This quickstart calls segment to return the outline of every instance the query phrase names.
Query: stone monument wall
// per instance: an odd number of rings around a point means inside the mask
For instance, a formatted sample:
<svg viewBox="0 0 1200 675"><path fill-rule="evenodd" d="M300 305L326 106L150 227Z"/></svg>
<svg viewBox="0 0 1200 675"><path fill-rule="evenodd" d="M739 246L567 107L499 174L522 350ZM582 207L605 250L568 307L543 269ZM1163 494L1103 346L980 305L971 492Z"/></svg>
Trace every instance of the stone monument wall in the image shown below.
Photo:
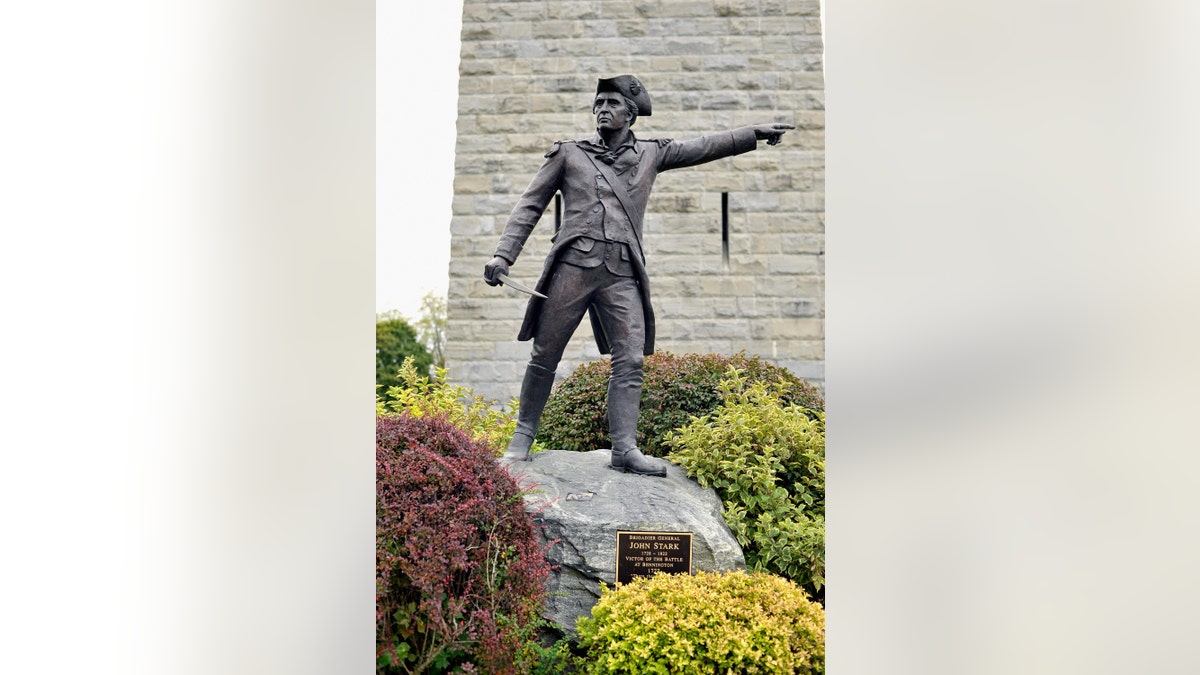
<svg viewBox="0 0 1200 675"><path fill-rule="evenodd" d="M639 138L688 138L748 124L779 121L796 125L780 145L696 167L659 174L644 222L644 242L657 326L657 348L677 353L745 351L768 359L819 385L824 377L824 91L819 0L650 0L512 1L464 0L449 284L447 362L454 379L504 403L517 395L532 343L516 341L527 297L508 288L487 286L481 277L509 214L555 140L585 138L594 131L591 104L597 78L629 73L643 81L653 100L653 117L640 117L632 129ZM551 203L510 273L531 287L539 276L555 227L555 202ZM585 319L566 351L558 376L599 355Z"/></svg>

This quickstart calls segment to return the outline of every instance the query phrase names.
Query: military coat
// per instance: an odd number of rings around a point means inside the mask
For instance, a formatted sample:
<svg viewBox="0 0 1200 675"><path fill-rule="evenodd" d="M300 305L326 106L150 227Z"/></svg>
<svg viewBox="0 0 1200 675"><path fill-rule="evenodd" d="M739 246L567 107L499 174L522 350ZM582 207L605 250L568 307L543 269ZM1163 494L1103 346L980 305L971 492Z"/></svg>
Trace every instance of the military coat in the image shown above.
<svg viewBox="0 0 1200 675"><path fill-rule="evenodd" d="M644 354L652 354L655 331L642 243L642 221L653 183L659 172L697 165L753 150L757 147L756 134L751 126L683 141L664 139L634 140L616 149L607 148L598 133L587 139L556 142L545 156L545 161L512 211L494 254L513 264L556 191L563 194L562 226L552 239L552 246L536 285L537 291L545 293L561 253L568 246L587 246L589 240L622 242L628 246L632 265L642 298L646 331ZM525 341L534 336L543 300L531 295L517 340ZM611 352L594 307L589 312L598 347L603 355Z"/></svg>

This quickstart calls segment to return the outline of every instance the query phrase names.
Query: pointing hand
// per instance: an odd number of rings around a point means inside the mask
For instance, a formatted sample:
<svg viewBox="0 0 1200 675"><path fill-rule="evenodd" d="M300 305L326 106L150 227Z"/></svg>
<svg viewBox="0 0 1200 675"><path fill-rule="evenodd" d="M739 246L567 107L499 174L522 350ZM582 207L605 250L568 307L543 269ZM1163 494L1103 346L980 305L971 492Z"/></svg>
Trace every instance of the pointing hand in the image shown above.
<svg viewBox="0 0 1200 675"><path fill-rule="evenodd" d="M758 140L767 140L767 145L774 145L779 144L784 133L789 130L795 129L794 125L782 123L766 124L754 125L753 129Z"/></svg>

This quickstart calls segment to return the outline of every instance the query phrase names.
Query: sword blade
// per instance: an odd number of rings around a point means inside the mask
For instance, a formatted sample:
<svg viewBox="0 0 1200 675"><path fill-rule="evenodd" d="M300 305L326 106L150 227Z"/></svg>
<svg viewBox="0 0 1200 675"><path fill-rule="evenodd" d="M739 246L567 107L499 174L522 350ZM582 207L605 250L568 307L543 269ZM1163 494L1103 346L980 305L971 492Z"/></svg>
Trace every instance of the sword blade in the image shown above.
<svg viewBox="0 0 1200 675"><path fill-rule="evenodd" d="M508 286L514 289L530 295L545 299L547 296L532 289L510 278L505 274L498 274L496 278L500 280L503 285Z"/></svg>

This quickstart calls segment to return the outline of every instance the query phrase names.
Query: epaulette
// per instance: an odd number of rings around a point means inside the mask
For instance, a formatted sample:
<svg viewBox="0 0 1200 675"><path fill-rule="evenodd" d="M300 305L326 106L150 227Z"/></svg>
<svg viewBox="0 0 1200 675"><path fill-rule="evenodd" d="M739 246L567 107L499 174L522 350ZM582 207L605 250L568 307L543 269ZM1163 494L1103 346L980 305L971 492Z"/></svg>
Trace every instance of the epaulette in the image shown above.
<svg viewBox="0 0 1200 675"><path fill-rule="evenodd" d="M672 139L650 139L657 144L660 149L673 142Z"/></svg>
<svg viewBox="0 0 1200 675"><path fill-rule="evenodd" d="M551 149L545 153L544 157L547 158L553 157L559 150L563 143L569 143L575 141L561 140L559 141L555 141Z"/></svg>

